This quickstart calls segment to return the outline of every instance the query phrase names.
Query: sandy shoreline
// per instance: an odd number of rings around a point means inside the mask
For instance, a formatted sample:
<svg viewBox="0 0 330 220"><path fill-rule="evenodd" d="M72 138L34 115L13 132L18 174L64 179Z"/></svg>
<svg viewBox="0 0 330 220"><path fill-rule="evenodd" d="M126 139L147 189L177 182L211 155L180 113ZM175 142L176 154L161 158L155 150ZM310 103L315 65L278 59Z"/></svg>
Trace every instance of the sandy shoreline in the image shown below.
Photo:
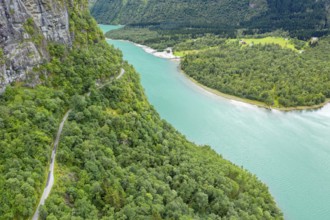
<svg viewBox="0 0 330 220"><path fill-rule="evenodd" d="M151 54L157 57L167 59L176 60L180 60L180 57L174 55L171 47L165 49L164 51L160 52L152 48L145 45L138 44L134 42L127 40L118 40L120 41L124 41L129 42L141 48L147 53ZM114 39L106 38L108 40L116 40L118 39Z"/></svg>
<svg viewBox="0 0 330 220"><path fill-rule="evenodd" d="M174 55L172 49L173 48L166 48L164 51L160 52L150 47L144 45L138 44L137 44L133 42L135 45L143 49L144 51L157 57L168 59L175 60L180 60L180 57Z"/></svg>
<svg viewBox="0 0 330 220"><path fill-rule="evenodd" d="M242 98L235 96L223 93L219 91L206 86L200 83L188 75L180 68L180 63L179 66L179 70L185 77L196 85L202 88L207 91L212 93L216 95L227 99L231 101L236 101L247 104L267 109L272 110L276 110L285 112L294 111L316 110L320 109L330 103L330 99L328 99L323 103L317 105L309 106L284 107L276 107L270 106L264 103L259 101ZM122 41L126 41L132 43L137 46L141 48L147 53L151 54L157 57L171 60L176 61L181 61L181 58L173 54L172 48L168 48L164 51L163 52L159 52L156 50L147 46L139 44L126 40L120 40Z"/></svg>
<svg viewBox="0 0 330 220"><path fill-rule="evenodd" d="M254 106L270 110L275 110L284 112L297 111L319 110L330 103L330 99L328 99L323 103L316 105L310 106L306 106L286 107L273 107L259 101L246 99L231 95L223 93L219 91L206 86L200 83L188 75L179 67L180 72L189 80L195 84L197 86L198 86L211 93L218 96L229 100L251 105Z"/></svg>

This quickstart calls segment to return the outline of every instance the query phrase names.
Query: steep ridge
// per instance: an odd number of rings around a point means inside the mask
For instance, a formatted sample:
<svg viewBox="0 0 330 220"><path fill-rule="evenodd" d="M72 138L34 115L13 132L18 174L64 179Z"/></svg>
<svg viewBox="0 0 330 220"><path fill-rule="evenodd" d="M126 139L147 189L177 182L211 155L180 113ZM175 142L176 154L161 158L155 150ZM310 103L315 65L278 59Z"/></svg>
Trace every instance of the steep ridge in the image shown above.
<svg viewBox="0 0 330 220"><path fill-rule="evenodd" d="M267 12L253 18L249 21L241 23L243 27L247 27L252 30L260 29L264 32L272 31L278 29L282 29L290 32L291 36L297 36L301 38L305 37L318 36L329 34L330 23L329 22L330 11L328 9L330 3L326 0L306 0L302 1L296 0L288 0L284 1L280 0L268 0L268 8Z"/></svg>
<svg viewBox="0 0 330 220"><path fill-rule="evenodd" d="M152 0L146 1L140 1L130 0L126 1L116 0L98 0L91 9L91 13L99 23L124 24L136 26L151 26L163 29L198 28L211 29L215 33L220 30L230 32L234 30L238 30L242 33L252 34L257 33L262 33L281 29L287 31L292 35L300 38L323 35L329 32L329 2L325 0L316 1L312 0L301 1L297 0L241 0L237 1L227 0L211 0L203 1L199 0L183 1L179 0L161 1Z"/></svg>
<svg viewBox="0 0 330 220"><path fill-rule="evenodd" d="M130 0L126 1L116 0L97 0L91 11L92 15L96 18L98 22L103 23L134 24L163 24L172 27L186 26L197 27L217 27L222 25L231 26L237 26L240 22L249 20L253 17L265 11L267 6L266 0L242 0L238 1L226 0L209 0L205 1L201 0L183 1L174 0L164 1L159 1L153 0L145 1L141 0L137 1Z"/></svg>

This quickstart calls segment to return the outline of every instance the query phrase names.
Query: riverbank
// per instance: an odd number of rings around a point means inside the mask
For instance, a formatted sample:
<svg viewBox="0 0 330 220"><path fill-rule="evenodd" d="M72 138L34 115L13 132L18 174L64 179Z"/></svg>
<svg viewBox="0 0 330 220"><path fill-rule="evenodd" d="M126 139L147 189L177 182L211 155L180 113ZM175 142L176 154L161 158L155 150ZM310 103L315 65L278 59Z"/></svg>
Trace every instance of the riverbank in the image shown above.
<svg viewBox="0 0 330 220"><path fill-rule="evenodd" d="M175 56L171 47L167 48L163 51L157 51L157 50L152 48L145 45L143 45L127 40L118 40L120 41L124 41L129 42L141 48L147 53L151 54L157 57L167 59L176 60L180 60L180 58L179 56ZM105 39L107 40L111 40L113 39L107 38Z"/></svg>
<svg viewBox="0 0 330 220"><path fill-rule="evenodd" d="M286 107L276 107L270 106L264 103L259 101L242 98L236 96L223 93L215 89L213 89L202 84L188 75L179 67L179 72L181 73L188 79L196 85L211 93L224 98L234 101L236 101L248 104L267 109L272 110L277 110L285 112L294 111L316 110L317 110L321 108L330 103L330 99L327 99L326 102L316 105L310 106L306 106Z"/></svg>
<svg viewBox="0 0 330 220"><path fill-rule="evenodd" d="M160 52L150 47L132 42L133 43L137 46L143 49L144 51L157 57L168 59L175 60L180 60L180 58L179 56L175 56L173 52L172 48L166 48L164 51Z"/></svg>
<svg viewBox="0 0 330 220"><path fill-rule="evenodd" d="M330 198L329 194L318 186L330 181L329 154L324 153L329 151L330 113L330 104L318 111L295 111L287 113L276 110L272 111L241 102L228 100L215 95L194 84L178 71L178 62L159 58L152 56L131 43L119 41L111 41L113 45L123 51L124 59L136 68L140 75L141 82L149 100L161 117L172 125L189 139L197 144L209 146L223 156L257 175L269 188L287 219L315 219L326 220L329 215L328 205Z"/></svg>
<svg viewBox="0 0 330 220"><path fill-rule="evenodd" d="M215 89L213 89L202 84L188 75L180 68L180 63L179 65L179 72L180 72L188 79L196 85L202 88L207 91L212 93L218 96L225 98L229 100L236 101L267 109L272 110L276 110L286 112L294 111L317 110L322 108L326 105L330 103L330 99L326 99L326 101L322 103L317 105L307 106L283 107L278 107L270 106L262 102L248 99L224 93L221 92ZM180 62L181 61L181 57L177 56L174 55L172 49L168 48L162 52L158 52L158 51L150 47L132 42L133 41L123 40L119 40L129 42L141 48L147 53L151 54L157 57L171 60Z"/></svg>

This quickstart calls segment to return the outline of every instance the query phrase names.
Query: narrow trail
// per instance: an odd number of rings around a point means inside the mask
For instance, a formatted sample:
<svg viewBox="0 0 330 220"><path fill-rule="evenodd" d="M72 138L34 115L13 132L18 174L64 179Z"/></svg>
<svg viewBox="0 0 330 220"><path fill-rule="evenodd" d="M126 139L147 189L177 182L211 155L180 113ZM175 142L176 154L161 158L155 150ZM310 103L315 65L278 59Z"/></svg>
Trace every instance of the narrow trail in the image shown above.
<svg viewBox="0 0 330 220"><path fill-rule="evenodd" d="M56 153L59 142L64 125L71 111L71 109L69 109L64 116L60 124L56 137L53 147L49 169L46 185L44 189L43 193L37 208L32 218L32 220L38 220L39 218L39 209L41 205L44 205L45 201L48 197L54 184L54 168ZM121 78L125 73L125 69L121 68L120 73L115 79L117 80ZM106 83L102 85L102 86L97 89L99 89L110 83L111 83L111 81L108 83ZM86 96L90 96L90 92L88 92Z"/></svg>
<svg viewBox="0 0 330 220"><path fill-rule="evenodd" d="M46 186L43 193L39 203L38 206L38 207L34 215L33 216L32 220L38 220L39 216L39 207L42 205L44 205L45 201L49 195L54 183L54 166L55 162L56 152L59 142L60 138L65 122L66 121L71 110L68 110L64 116L61 123L60 124L55 141L53 147L49 169L46 185Z"/></svg>
<svg viewBox="0 0 330 220"><path fill-rule="evenodd" d="M126 71L122 68L121 69L120 74L114 79L118 80L124 75ZM98 89L100 89L111 83L113 81L109 81L108 83L103 84L98 87Z"/></svg>
<svg viewBox="0 0 330 220"><path fill-rule="evenodd" d="M116 78L116 80L120 79L125 73L125 71L122 67L120 73Z"/></svg>

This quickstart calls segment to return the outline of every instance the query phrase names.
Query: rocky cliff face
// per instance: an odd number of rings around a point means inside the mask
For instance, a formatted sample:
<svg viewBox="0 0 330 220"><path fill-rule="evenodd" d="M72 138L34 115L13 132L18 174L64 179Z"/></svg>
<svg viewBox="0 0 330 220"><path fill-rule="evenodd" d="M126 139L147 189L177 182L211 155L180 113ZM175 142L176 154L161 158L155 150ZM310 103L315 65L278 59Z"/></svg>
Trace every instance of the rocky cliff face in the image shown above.
<svg viewBox="0 0 330 220"><path fill-rule="evenodd" d="M33 68L48 60L49 56L46 49L48 41L52 41L66 44L70 46L72 42L71 36L69 30L69 24L68 11L64 1L40 0L1 0L0 3L0 93L4 91L6 85L14 81L31 79L30 83L34 84L38 81L36 76L31 77L29 74ZM63 2L62 4L58 2Z"/></svg>

